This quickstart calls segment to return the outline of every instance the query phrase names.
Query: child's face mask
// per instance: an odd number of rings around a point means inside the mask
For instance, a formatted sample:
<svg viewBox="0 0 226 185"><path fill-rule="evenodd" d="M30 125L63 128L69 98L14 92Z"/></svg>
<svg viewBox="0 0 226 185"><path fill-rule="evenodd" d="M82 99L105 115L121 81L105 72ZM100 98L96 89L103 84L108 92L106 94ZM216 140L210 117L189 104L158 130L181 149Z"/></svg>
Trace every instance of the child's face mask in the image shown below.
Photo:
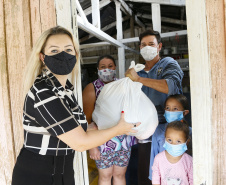
<svg viewBox="0 0 226 185"><path fill-rule="evenodd" d="M165 111L165 112L164 116L168 124L169 123L173 121L181 121L182 120L184 116L183 113L185 111Z"/></svg>
<svg viewBox="0 0 226 185"><path fill-rule="evenodd" d="M187 150L187 146L186 144L187 142L181 144L175 145L171 144L166 141L165 142L163 146L165 149L171 156L176 157L180 156Z"/></svg>

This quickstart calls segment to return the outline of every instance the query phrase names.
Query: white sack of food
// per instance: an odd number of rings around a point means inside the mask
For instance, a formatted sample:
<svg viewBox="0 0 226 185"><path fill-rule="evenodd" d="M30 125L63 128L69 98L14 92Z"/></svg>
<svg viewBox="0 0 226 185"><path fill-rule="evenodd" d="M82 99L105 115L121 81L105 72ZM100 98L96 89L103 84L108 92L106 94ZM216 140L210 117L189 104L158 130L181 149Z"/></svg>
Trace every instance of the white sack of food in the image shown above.
<svg viewBox="0 0 226 185"><path fill-rule="evenodd" d="M141 89L142 84L138 82L134 82L129 78L127 77L110 83L105 85L102 90L96 102L95 109L92 115L93 120L97 125L99 130L106 129L116 125L120 118L122 109L125 113L125 120L130 123L134 123L141 122L140 126L133 128L139 132L130 134L134 136L141 140L149 138L154 132L158 124L158 118L156 109L154 105L149 98L145 95Z"/></svg>

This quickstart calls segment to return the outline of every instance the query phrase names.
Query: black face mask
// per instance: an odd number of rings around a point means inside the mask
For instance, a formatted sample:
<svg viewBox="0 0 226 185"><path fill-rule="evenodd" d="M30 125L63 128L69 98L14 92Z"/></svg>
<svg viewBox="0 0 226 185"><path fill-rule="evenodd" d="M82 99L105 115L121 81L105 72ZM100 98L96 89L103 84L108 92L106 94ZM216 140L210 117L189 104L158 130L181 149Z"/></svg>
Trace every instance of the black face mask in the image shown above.
<svg viewBox="0 0 226 185"><path fill-rule="evenodd" d="M45 55L44 61L46 66L47 66L52 73L59 75L66 75L70 73L73 69L76 63L76 59L75 55L72 55L67 53L63 51L61 53L54 55L51 56Z"/></svg>

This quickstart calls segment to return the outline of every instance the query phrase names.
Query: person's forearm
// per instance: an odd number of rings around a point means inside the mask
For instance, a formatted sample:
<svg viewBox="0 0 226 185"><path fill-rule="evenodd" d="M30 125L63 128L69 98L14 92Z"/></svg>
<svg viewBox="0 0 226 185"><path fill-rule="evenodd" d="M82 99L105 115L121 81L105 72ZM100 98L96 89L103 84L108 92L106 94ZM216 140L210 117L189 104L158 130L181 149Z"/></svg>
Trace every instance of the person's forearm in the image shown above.
<svg viewBox="0 0 226 185"><path fill-rule="evenodd" d="M85 132L84 131L82 127L80 126L72 130L58 136L58 138L68 145L73 149L80 152L99 146L103 144L109 140L117 135L121 135L121 133L125 133L125 130L121 130L124 129L117 125L113 127L108 129L102 130L93 130Z"/></svg>
<svg viewBox="0 0 226 185"><path fill-rule="evenodd" d="M114 137L118 134L118 127L116 126L111 128L103 130L97 130L87 131L86 133L86 137L84 137L84 139L82 143L83 147L82 146L83 150L88 150L95 147L99 146L103 144Z"/></svg>
<svg viewBox="0 0 226 185"><path fill-rule="evenodd" d="M169 91L167 83L165 79L161 79L159 80L147 78L139 77L137 81L141 83L145 86L152 88L162 93L168 94L168 90Z"/></svg>

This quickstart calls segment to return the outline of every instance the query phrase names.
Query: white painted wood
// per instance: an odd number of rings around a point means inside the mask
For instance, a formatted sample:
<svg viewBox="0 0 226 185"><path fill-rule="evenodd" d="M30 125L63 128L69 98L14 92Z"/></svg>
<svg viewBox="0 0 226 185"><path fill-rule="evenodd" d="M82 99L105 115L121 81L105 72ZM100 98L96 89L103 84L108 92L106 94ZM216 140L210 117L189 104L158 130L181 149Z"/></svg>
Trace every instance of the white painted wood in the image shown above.
<svg viewBox="0 0 226 185"><path fill-rule="evenodd" d="M143 1L139 0L126 0L124 1L136 2L141 3L139 2L146 3L156 3L165 5L180 6L185 6L186 0L141 0Z"/></svg>
<svg viewBox="0 0 226 185"><path fill-rule="evenodd" d="M160 4L153 3L151 4L152 10L152 18L153 30L158 31L160 34L161 32L161 15L160 8Z"/></svg>
<svg viewBox="0 0 226 185"><path fill-rule="evenodd" d="M116 9L116 22L117 36L117 40L121 40L123 38L123 34L122 21L122 20L121 5L122 4L117 1L115 1Z"/></svg>
<svg viewBox="0 0 226 185"><path fill-rule="evenodd" d="M121 3L121 10L124 11L125 9L125 13L130 14L128 15L133 16L133 12L130 7L126 4L124 0L115 0L116 3L117 1ZM145 25L141 22L143 21L140 21L138 17L135 15L135 22L141 27L145 27Z"/></svg>
<svg viewBox="0 0 226 185"><path fill-rule="evenodd" d="M187 25L186 21L185 20L181 20L165 17L161 17L161 22L165 22L175 24L183 25ZM142 17L143 18L152 20L152 16L147 14L142 14L141 13L137 14L138 17Z"/></svg>
<svg viewBox="0 0 226 185"><path fill-rule="evenodd" d="M118 66L117 64L118 72L118 77L121 78L125 77L125 49L123 48L118 48Z"/></svg>
<svg viewBox="0 0 226 185"><path fill-rule="evenodd" d="M88 22L87 18L78 0L72 0L76 2L75 3L76 7L79 12L80 16L82 19L84 24L87 24Z"/></svg>
<svg viewBox="0 0 226 185"><path fill-rule="evenodd" d="M116 9L116 22L117 36L117 40L119 40L123 39L123 35L122 20L121 3L117 1L115 1ZM118 49L118 66L117 64L119 78L123 78L124 77L125 69L125 49L121 47L119 48Z"/></svg>
<svg viewBox="0 0 226 185"><path fill-rule="evenodd" d="M99 0L91 0L92 6L92 23L95 27L99 29L101 28L100 21L100 13Z"/></svg>
<svg viewBox="0 0 226 185"><path fill-rule="evenodd" d="M74 35L78 43L78 38L77 27L72 27L72 25L75 26L77 12L75 2L71 2L71 0L65 0L63 1L59 0L55 0L56 11L57 17L57 25L60 25L66 28L71 31ZM86 156L86 152L79 152L75 151L75 155L73 164L74 168L75 176L75 180L76 184L90 185L89 184L87 158ZM73 81L75 81L74 86L75 91L74 91L77 98L77 100L80 106L82 106L82 91L80 66L78 70L78 75L76 80ZM80 60L76 62L80 63Z"/></svg>
<svg viewBox="0 0 226 185"><path fill-rule="evenodd" d="M161 34L161 38L173 37L176 36L187 35L187 30L181 30L183 31L178 31L163 33ZM133 37L135 38L130 38L122 39L121 41L122 43L126 43L139 42L139 37Z"/></svg>
<svg viewBox="0 0 226 185"><path fill-rule="evenodd" d="M161 34L161 38L173 37L176 36L187 35L187 30L184 30L180 31L176 31L172 32L164 33ZM82 49L90 48L94 47L103 46L110 45L110 43L108 42L99 42L97 43L86 44L80 45L81 50ZM120 42L123 43L130 43L139 42L139 37L133 37L135 38L131 38L121 39ZM134 53L137 53L137 51L134 51Z"/></svg>
<svg viewBox="0 0 226 185"><path fill-rule="evenodd" d="M109 45L112 45L108 42L100 42L96 43L86 44L80 45L80 49L84 49L88 48L97 47Z"/></svg>
<svg viewBox="0 0 226 185"><path fill-rule="evenodd" d="M116 25L116 21L112 23L107 25L108 26L106 26L100 29L104 32L110 29L111 28L115 27ZM89 39L95 37L93 35L90 35L86 36L82 38L80 40L79 39L80 43L85 41ZM123 17L122 20L123 22L131 18L129 17L131 16L125 16L127 17Z"/></svg>
<svg viewBox="0 0 226 185"><path fill-rule="evenodd" d="M56 17L57 25L58 25L62 26L71 31L72 31L71 22L72 22L71 15L71 7L70 9L71 4L70 0L60 1L62 0L55 0L56 13Z"/></svg>
<svg viewBox="0 0 226 185"><path fill-rule="evenodd" d="M89 57L83 57L83 61L86 61L82 64L86 64L90 62L92 63L93 62L89 60L94 60L93 64L94 63L96 63L96 60L101 56L91 56ZM133 53L125 53L125 57L126 56L130 57L134 55ZM115 58L117 58L118 54L112 54L114 55L110 55L113 56Z"/></svg>
<svg viewBox="0 0 226 185"><path fill-rule="evenodd" d="M99 2L99 9L100 9L107 5L112 1L110 0L103 0ZM92 7L90 7L86 9L85 8L84 12L86 16L92 13Z"/></svg>
<svg viewBox="0 0 226 185"><path fill-rule="evenodd" d="M85 24L79 15L78 17L77 15L77 20L79 28L95 36L101 40L103 40L109 42L113 45L117 47L123 47L123 48L131 51L137 53L137 51L130 48L126 46L120 42L116 40L104 32L99 29L98 29L91 24L89 23Z"/></svg>
<svg viewBox="0 0 226 185"><path fill-rule="evenodd" d="M211 68L208 43L208 34L206 10L206 4L205 0L188 0L186 3L187 14L188 36L189 58L190 77L191 89L191 99L192 121L192 130L193 152L193 168L194 184L197 185L203 184L208 185L217 184L212 182L213 174L213 156L211 148L212 139L211 134L212 104L211 92L212 90L211 83Z"/></svg>
<svg viewBox="0 0 226 185"><path fill-rule="evenodd" d="M178 31L163 33L161 33L161 38L171 37L183 35L187 35L187 30L181 30L183 31Z"/></svg>
<svg viewBox="0 0 226 185"><path fill-rule="evenodd" d="M161 29L163 33L165 32L166 33L171 32L178 31L178 28L174 27L164 26L161 25ZM153 27L152 23L146 23L147 29L149 29L149 27L152 28L153 28Z"/></svg>
<svg viewBox="0 0 226 185"><path fill-rule="evenodd" d="M123 43L130 43L139 42L139 37L135 37L133 38L122 39L121 41Z"/></svg>

